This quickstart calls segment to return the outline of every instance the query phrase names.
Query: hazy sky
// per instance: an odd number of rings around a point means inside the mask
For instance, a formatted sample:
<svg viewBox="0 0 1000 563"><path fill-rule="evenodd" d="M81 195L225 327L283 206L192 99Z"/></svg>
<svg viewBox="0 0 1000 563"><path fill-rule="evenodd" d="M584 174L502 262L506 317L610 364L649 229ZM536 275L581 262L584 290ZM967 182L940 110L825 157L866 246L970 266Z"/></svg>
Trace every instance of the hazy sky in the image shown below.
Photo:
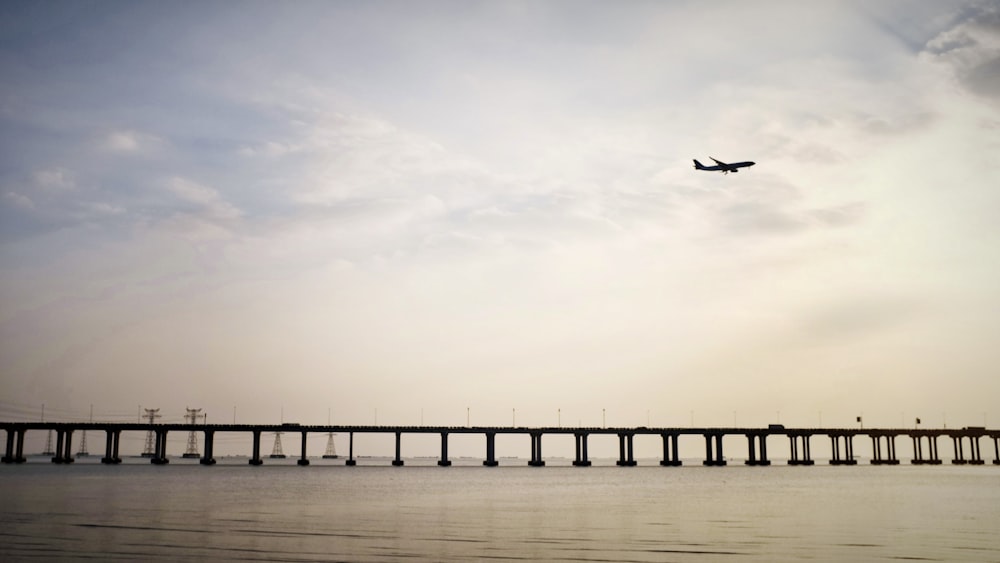
<svg viewBox="0 0 1000 563"><path fill-rule="evenodd" d="M134 418L140 404L179 422L186 406L204 408L213 421L261 422L327 422L391 424L512 424L566 424L611 425L806 425L853 426L855 415L880 426L1000 423L1000 9L996 2L273 2L3 2L0 14L0 419L55 419L111 419ZM692 159L756 160L756 167L729 175L693 171Z"/></svg>

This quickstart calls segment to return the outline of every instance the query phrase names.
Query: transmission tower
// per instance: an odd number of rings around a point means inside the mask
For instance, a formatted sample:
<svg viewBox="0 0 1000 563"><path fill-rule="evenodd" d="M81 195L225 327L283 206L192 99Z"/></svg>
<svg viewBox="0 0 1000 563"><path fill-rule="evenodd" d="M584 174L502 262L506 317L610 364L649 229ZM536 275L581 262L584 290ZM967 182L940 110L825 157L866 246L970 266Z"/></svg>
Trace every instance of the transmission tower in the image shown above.
<svg viewBox="0 0 1000 563"><path fill-rule="evenodd" d="M284 433L279 431L278 431L274 433L275 435L275 440L272 452L269 457L283 459L287 457L282 451L281 439L280 436Z"/></svg>
<svg viewBox="0 0 1000 563"><path fill-rule="evenodd" d="M325 454L323 456L324 459L335 459L340 458L336 452L334 437L336 434L331 431L328 435L328 441Z"/></svg>
<svg viewBox="0 0 1000 563"><path fill-rule="evenodd" d="M48 456L55 455L53 448L53 430L49 429L45 447L45 448L42 454Z"/></svg>
<svg viewBox="0 0 1000 563"><path fill-rule="evenodd" d="M199 458L197 434L193 427L189 432L187 443L187 448L185 452L182 456L184 458ZM201 413L202 409L196 409L186 408L185 421L193 426L197 423L198 419L202 417Z"/></svg>
<svg viewBox="0 0 1000 563"><path fill-rule="evenodd" d="M144 450L141 455L144 457L156 457L155 446L155 432L151 429L147 432ZM158 413L160 409L150 409L146 408L144 418L147 418L149 424L155 424L155 419L163 417Z"/></svg>
<svg viewBox="0 0 1000 563"><path fill-rule="evenodd" d="M85 429L81 435L80 447L75 457L87 457L90 455L87 446L87 434Z"/></svg>
<svg viewBox="0 0 1000 563"><path fill-rule="evenodd" d="M83 430L81 436L81 441L79 450L76 455L76 457L87 457L90 455L87 446L87 434L86 430ZM90 410L90 423L93 423L93 405L91 405Z"/></svg>

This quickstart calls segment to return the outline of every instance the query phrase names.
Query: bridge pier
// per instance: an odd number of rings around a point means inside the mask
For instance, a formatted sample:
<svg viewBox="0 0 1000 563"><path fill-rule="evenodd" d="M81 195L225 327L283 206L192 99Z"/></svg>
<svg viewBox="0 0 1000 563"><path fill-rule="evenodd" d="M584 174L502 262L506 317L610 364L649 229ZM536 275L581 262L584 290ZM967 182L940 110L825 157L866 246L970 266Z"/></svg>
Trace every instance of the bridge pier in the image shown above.
<svg viewBox="0 0 1000 563"><path fill-rule="evenodd" d="M972 436L952 435L955 457L952 461L953 464L963 464L982 465L984 462L981 457L978 436ZM969 437L970 447L970 460L965 460L964 455L962 443L965 437Z"/></svg>
<svg viewBox="0 0 1000 563"><path fill-rule="evenodd" d="M17 433L16 442L16 447L13 462L18 464L27 462L24 453L24 441L26 430L22 430Z"/></svg>
<svg viewBox="0 0 1000 563"><path fill-rule="evenodd" d="M663 443L663 459L659 462L661 466L672 466L674 467L682 465L678 452L678 434L671 434L663 433L661 436Z"/></svg>
<svg viewBox="0 0 1000 563"><path fill-rule="evenodd" d="M588 455L588 433L574 433L575 441L575 458L573 462L573 466L584 467L588 467L592 465Z"/></svg>
<svg viewBox="0 0 1000 563"><path fill-rule="evenodd" d="M6 441L5 452L0 461L5 464L13 463L14 439L14 430L5 427Z"/></svg>
<svg viewBox="0 0 1000 563"><path fill-rule="evenodd" d="M164 465L169 463L166 453L167 430L161 429L155 430L155 451L153 456L151 459L151 464L160 465Z"/></svg>
<svg viewBox="0 0 1000 563"><path fill-rule="evenodd" d="M349 453L348 458L345 462L345 466L356 466L357 463L353 455L353 442L354 432L349 432Z"/></svg>
<svg viewBox="0 0 1000 563"><path fill-rule="evenodd" d="M832 446L832 458L829 463L832 465L857 465L857 461L854 457L853 448L853 434L847 434L845 435L830 435ZM840 444L842 436L844 447L842 452Z"/></svg>
<svg viewBox="0 0 1000 563"><path fill-rule="evenodd" d="M441 459L436 463L440 466L444 467L453 465L452 463L448 458L448 434L445 432L441 432Z"/></svg>
<svg viewBox="0 0 1000 563"><path fill-rule="evenodd" d="M63 461L62 457L63 445L63 431L58 429L56 433L57 437L55 451L55 455L51 459L52 463L61 464Z"/></svg>
<svg viewBox="0 0 1000 563"><path fill-rule="evenodd" d="M495 432L486 432L486 460L483 461L483 465L489 467L497 467L499 464L495 457Z"/></svg>
<svg viewBox="0 0 1000 563"><path fill-rule="evenodd" d="M65 436L65 439L63 455L63 459L62 463L67 464L73 463L75 459L72 450L72 443L73 429L68 429L64 432ZM977 449L978 452L978 446Z"/></svg>
<svg viewBox="0 0 1000 563"><path fill-rule="evenodd" d="M706 458L702 464L706 466L726 466L727 462L723 454L723 443L722 445L723 434L719 433L713 434L704 434L706 442ZM714 458L712 446L713 438L715 443L715 453Z"/></svg>
<svg viewBox="0 0 1000 563"><path fill-rule="evenodd" d="M767 457L766 434L747 434L748 444L748 458L745 462L746 465L757 466L769 466L771 463ZM759 456L756 447L759 442Z"/></svg>
<svg viewBox="0 0 1000 563"><path fill-rule="evenodd" d="M529 466L537 467L541 467L546 464L542 458L542 450L541 445L542 437L542 433L531 433L532 446L531 459L528 463Z"/></svg>
<svg viewBox="0 0 1000 563"><path fill-rule="evenodd" d="M394 466L404 466L404 461L401 457L401 432L397 431L395 434L395 457L391 464Z"/></svg>
<svg viewBox="0 0 1000 563"><path fill-rule="evenodd" d="M118 453L120 434L121 430L106 430L106 448L105 455L101 460L101 464L118 464L122 461Z"/></svg>
<svg viewBox="0 0 1000 563"><path fill-rule="evenodd" d="M205 430L204 449L204 455L200 460L200 464L205 465L213 465L217 462L214 458L214 430Z"/></svg>
<svg viewBox="0 0 1000 563"><path fill-rule="evenodd" d="M789 435L790 443L790 458L787 465L802 465L811 466L816 463L811 457L810 440L811 434L803 434L801 435ZM800 438L802 446L801 451L799 449L799 444Z"/></svg>
<svg viewBox="0 0 1000 563"><path fill-rule="evenodd" d="M633 439L634 435L630 433L620 433L618 434L620 445L620 456L616 463L617 466L629 467L636 466L637 462L634 460L633 451Z"/></svg>
<svg viewBox="0 0 1000 563"><path fill-rule="evenodd" d="M980 436L973 436L968 436L971 446L972 454L973 458L971 459L969 463L975 465L984 465L984 460L982 459L979 440Z"/></svg>
<svg viewBox="0 0 1000 563"><path fill-rule="evenodd" d="M308 466L310 462L307 457L307 431L301 431L301 448L300 459L296 461L298 466Z"/></svg>
<svg viewBox="0 0 1000 563"><path fill-rule="evenodd" d="M938 455L937 444L937 435L927 435L927 457L924 456L923 443L923 436L919 435L911 435L913 446L914 456L910 464L930 464L937 465L942 463Z"/></svg>
<svg viewBox="0 0 1000 563"><path fill-rule="evenodd" d="M52 463L61 464L66 464L74 462L72 451L72 429L67 430L57 430L57 443L55 452L55 456L51 458Z"/></svg>
<svg viewBox="0 0 1000 563"><path fill-rule="evenodd" d="M887 458L882 457L881 441L882 435L872 435L871 438L873 442L873 458L870 464L881 465L898 465L900 460L896 457L895 446L895 439L896 435L887 435L883 436L886 438L886 450Z"/></svg>
<svg viewBox="0 0 1000 563"><path fill-rule="evenodd" d="M1000 436L993 436L994 445L995 449L995 458L993 461L993 465L1000 465Z"/></svg>
<svg viewBox="0 0 1000 563"><path fill-rule="evenodd" d="M260 456L260 450L261 430L252 430L253 438L253 443L252 456L248 463L253 466L258 466L264 464Z"/></svg>

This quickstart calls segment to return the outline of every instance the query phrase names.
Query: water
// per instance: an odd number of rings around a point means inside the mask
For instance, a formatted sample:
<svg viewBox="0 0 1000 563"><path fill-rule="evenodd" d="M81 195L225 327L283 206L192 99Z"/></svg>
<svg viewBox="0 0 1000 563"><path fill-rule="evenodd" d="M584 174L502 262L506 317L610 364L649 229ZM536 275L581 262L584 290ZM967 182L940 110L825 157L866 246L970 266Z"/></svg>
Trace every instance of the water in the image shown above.
<svg viewBox="0 0 1000 563"><path fill-rule="evenodd" d="M503 460L501 468L481 468L476 460L459 461L451 468L437 468L432 460L408 460L405 468L390 467L387 460L361 460L376 465L348 468L339 461L296 467L293 460L249 468L244 458L224 460L212 468L178 460L163 468L135 458L120 466L101 466L92 460L67 467L43 463L0 467L0 560L339 561L678 561L855 561L859 560L1000 561L1000 468L995 466L801 467L704 467L660 468L651 459L634 468L602 467L526 467L524 461Z"/></svg>

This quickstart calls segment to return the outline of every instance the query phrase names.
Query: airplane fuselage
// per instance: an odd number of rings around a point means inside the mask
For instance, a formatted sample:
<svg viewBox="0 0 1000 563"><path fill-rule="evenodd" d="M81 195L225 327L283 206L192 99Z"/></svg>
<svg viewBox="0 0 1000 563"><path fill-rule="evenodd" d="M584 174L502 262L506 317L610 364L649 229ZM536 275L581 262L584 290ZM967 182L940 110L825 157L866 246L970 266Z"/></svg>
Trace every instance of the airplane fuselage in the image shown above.
<svg viewBox="0 0 1000 563"><path fill-rule="evenodd" d="M751 167L757 164L753 161L747 161L732 163L726 163L710 157L717 165L711 166L705 166L696 159L694 161L695 169L705 171L719 171L727 174L730 172L737 173L739 168Z"/></svg>

